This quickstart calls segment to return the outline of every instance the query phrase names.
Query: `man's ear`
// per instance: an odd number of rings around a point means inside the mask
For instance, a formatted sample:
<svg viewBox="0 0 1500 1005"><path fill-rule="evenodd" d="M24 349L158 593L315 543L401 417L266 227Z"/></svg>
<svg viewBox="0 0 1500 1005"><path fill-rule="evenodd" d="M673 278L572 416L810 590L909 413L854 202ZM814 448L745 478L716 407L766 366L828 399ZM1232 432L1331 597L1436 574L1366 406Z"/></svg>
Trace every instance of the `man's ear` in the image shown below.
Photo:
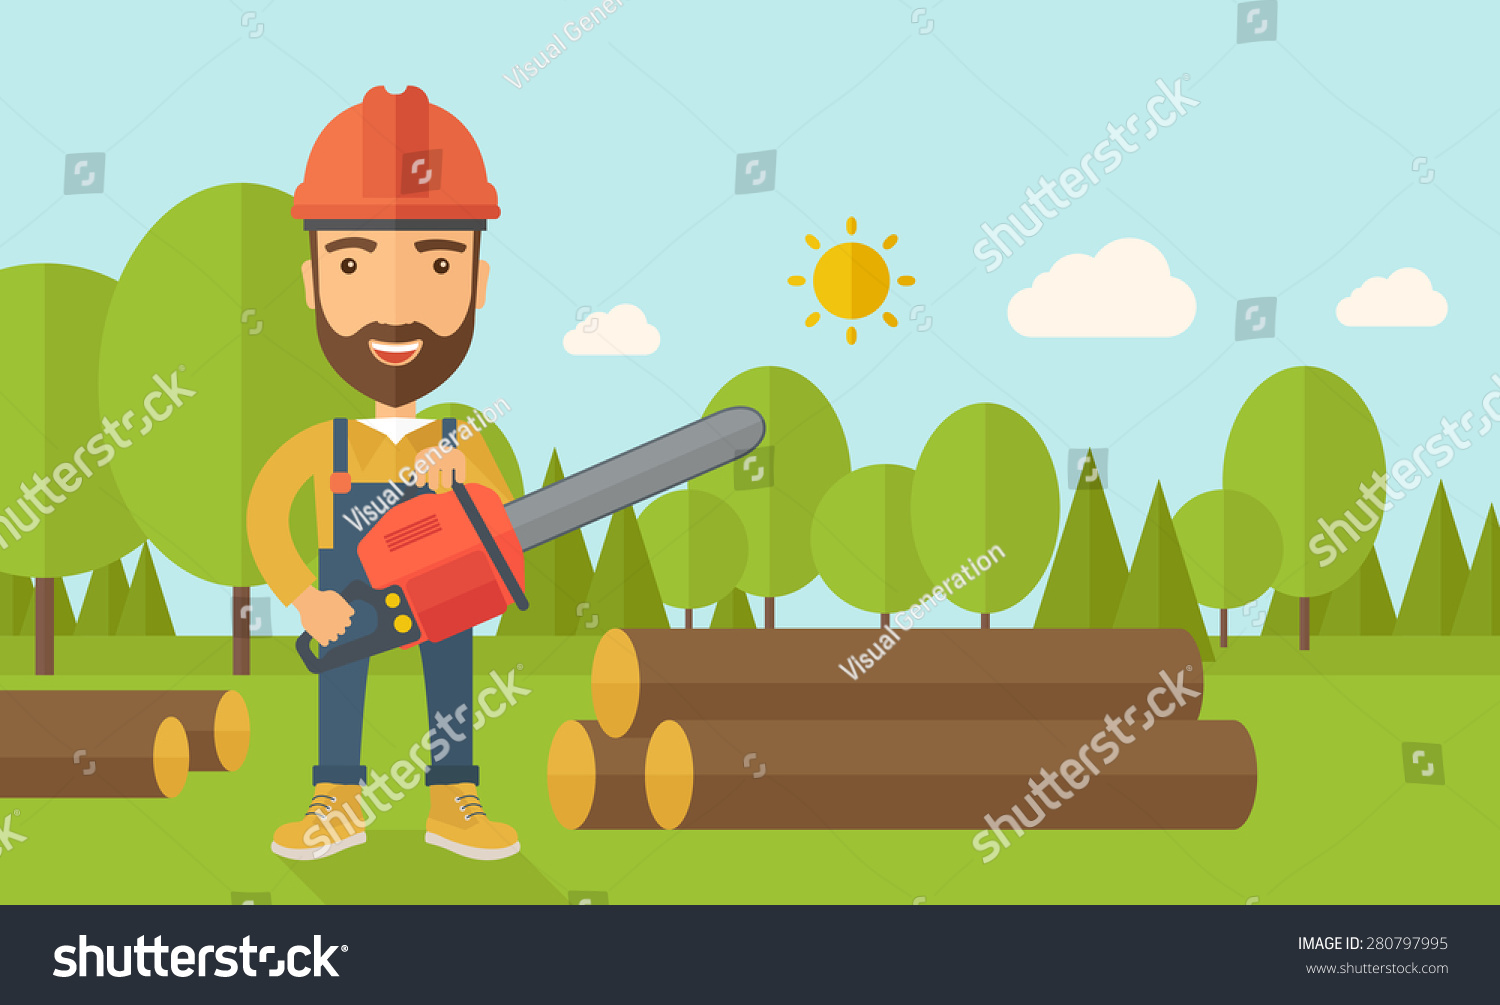
<svg viewBox="0 0 1500 1005"><path fill-rule="evenodd" d="M313 273L313 263L310 259L302 264L302 274L304 282L306 304L309 309L316 309L316 303Z"/></svg>
<svg viewBox="0 0 1500 1005"><path fill-rule="evenodd" d="M478 264L475 293L475 310L485 307L487 283L489 276L489 264L481 259Z"/></svg>

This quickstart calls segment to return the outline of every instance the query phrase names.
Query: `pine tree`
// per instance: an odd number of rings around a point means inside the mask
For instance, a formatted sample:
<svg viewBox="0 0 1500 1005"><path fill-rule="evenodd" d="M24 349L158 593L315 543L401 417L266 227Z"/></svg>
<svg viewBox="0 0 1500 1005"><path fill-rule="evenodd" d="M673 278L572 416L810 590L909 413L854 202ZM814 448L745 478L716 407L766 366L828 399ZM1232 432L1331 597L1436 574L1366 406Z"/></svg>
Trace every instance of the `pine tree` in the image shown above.
<svg viewBox="0 0 1500 1005"><path fill-rule="evenodd" d="M1335 636L1340 635L1376 636L1392 634L1397 619L1376 551L1373 547L1358 572L1343 585L1327 595L1322 610L1316 614L1314 634ZM1292 629L1296 631L1295 608L1293 604Z"/></svg>
<svg viewBox="0 0 1500 1005"><path fill-rule="evenodd" d="M116 631L117 635L175 635L175 631L154 564L149 543L143 546Z"/></svg>
<svg viewBox="0 0 1500 1005"><path fill-rule="evenodd" d="M1114 623L1118 628L1181 628L1187 630L1196 643L1205 662L1216 659L1203 624L1203 620L1160 483L1158 483L1120 601Z"/></svg>
<svg viewBox="0 0 1500 1005"><path fill-rule="evenodd" d="M716 604L710 627L711 629L728 628L743 628L752 629L757 627L754 617L753 610L745 593L737 588Z"/></svg>
<svg viewBox="0 0 1500 1005"><path fill-rule="evenodd" d="M120 560L116 559L108 565L95 571L91 577L74 635L115 635L124 608L129 589L129 583Z"/></svg>
<svg viewBox="0 0 1500 1005"><path fill-rule="evenodd" d="M54 638L75 635L76 619L62 577L57 577L52 580L54 584ZM36 605L33 598L33 602L25 614L20 634L34 634Z"/></svg>
<svg viewBox="0 0 1500 1005"><path fill-rule="evenodd" d="M1466 583L1450 632L1454 635L1500 635L1500 529L1493 504L1489 509Z"/></svg>
<svg viewBox="0 0 1500 1005"><path fill-rule="evenodd" d="M1128 574L1123 552L1100 479L1080 476L1035 622L1036 628L1109 628L1114 622ZM1096 472L1094 459L1089 450L1084 471Z"/></svg>
<svg viewBox="0 0 1500 1005"><path fill-rule="evenodd" d="M0 573L0 636L9 636L26 634L34 587L29 578Z"/></svg>
<svg viewBox="0 0 1500 1005"><path fill-rule="evenodd" d="M586 599L594 571L581 530L575 530L527 552L525 559L524 588L529 604L526 611L511 607L503 616L497 632L501 636L534 635L572 636L589 617L579 609ZM544 487L564 478L558 454L554 449L543 483Z"/></svg>
<svg viewBox="0 0 1500 1005"><path fill-rule="evenodd" d="M1439 482L1433 505L1412 570L1395 628L1395 635L1449 635L1470 570L1443 483Z"/></svg>
<svg viewBox="0 0 1500 1005"><path fill-rule="evenodd" d="M611 518L593 579L588 592L587 606L578 628L578 634L600 634L612 628L668 628L669 624L633 507L625 507Z"/></svg>

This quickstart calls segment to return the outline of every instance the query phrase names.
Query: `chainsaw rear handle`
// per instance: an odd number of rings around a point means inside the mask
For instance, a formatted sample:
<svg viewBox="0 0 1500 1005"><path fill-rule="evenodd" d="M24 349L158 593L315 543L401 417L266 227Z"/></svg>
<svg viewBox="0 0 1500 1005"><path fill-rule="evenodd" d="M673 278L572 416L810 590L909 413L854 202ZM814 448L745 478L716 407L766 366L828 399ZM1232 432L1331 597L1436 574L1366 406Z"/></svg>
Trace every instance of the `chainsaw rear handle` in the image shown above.
<svg viewBox="0 0 1500 1005"><path fill-rule="evenodd" d="M421 638L409 603L398 585L378 590L363 580L355 580L339 592L346 602L363 601L375 611L377 628L368 634L325 648L319 655L312 652L312 637L306 631L296 640L296 649L309 672L319 673L359 661L400 646L408 645ZM517 578L479 512L468 489L463 483L454 481L453 490L471 526L501 578L513 605L523 611L529 609L529 603Z"/></svg>
<svg viewBox="0 0 1500 1005"><path fill-rule="evenodd" d="M398 586L377 590L363 580L355 580L338 592L347 603L364 602L375 612L377 627L368 634L323 647L318 655L312 652L312 636L304 631L296 640L296 649L310 673L319 673L355 662L412 642L420 638L410 607ZM406 631L398 630L398 623L405 623ZM385 598L396 597L396 603L392 604ZM382 618L382 611L388 611L388 616Z"/></svg>

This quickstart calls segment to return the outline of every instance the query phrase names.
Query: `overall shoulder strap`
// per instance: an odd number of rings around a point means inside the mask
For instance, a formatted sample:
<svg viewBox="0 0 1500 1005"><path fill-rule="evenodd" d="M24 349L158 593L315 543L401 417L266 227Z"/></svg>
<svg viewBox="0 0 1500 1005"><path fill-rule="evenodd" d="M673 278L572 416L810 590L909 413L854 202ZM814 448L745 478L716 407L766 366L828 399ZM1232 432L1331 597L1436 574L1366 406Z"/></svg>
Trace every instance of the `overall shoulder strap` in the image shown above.
<svg viewBox="0 0 1500 1005"><path fill-rule="evenodd" d="M450 443L451 449L457 449L458 444L457 429L457 419L453 417L444 417L441 421L442 438Z"/></svg>
<svg viewBox="0 0 1500 1005"><path fill-rule="evenodd" d="M341 417L333 420L332 438L333 452L333 471L330 477L330 487L334 494L344 494L350 492L352 487L352 480L348 470L348 419Z"/></svg>

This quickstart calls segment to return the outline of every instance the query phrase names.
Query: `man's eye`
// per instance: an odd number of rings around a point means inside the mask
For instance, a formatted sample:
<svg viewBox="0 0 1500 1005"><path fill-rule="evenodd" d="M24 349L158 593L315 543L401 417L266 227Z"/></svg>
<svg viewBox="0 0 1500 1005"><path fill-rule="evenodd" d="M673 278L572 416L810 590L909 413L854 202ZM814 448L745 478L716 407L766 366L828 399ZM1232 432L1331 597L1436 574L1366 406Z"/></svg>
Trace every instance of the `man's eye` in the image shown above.
<svg viewBox="0 0 1500 1005"><path fill-rule="evenodd" d="M352 257L343 259L340 266L342 271L346 274L353 274L357 268L357 263Z"/></svg>
<svg viewBox="0 0 1500 1005"><path fill-rule="evenodd" d="M438 258L433 263L434 271L439 274L445 274L449 271L450 265L449 261L444 258Z"/></svg>

